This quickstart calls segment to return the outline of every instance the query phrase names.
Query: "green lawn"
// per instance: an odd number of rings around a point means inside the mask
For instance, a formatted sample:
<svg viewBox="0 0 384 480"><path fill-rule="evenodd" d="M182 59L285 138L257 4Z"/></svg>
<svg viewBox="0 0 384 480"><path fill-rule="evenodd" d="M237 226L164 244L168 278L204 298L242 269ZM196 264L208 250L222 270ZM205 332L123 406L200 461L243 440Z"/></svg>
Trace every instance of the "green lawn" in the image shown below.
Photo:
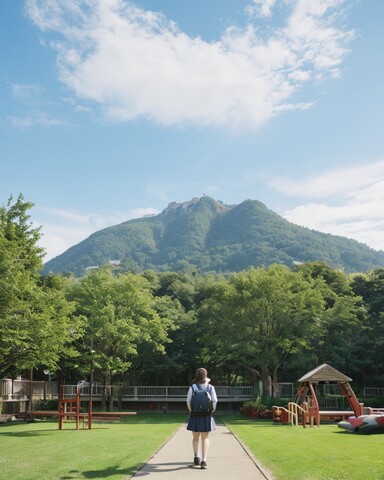
<svg viewBox="0 0 384 480"><path fill-rule="evenodd" d="M259 461L272 471L277 480L334 480L338 479L359 480L384 480L384 435L359 435L350 433L338 428L337 424L329 425L322 425L317 428L294 427L287 425L274 424L270 421L262 421L248 420L240 416L224 418L226 424L235 435L245 443Z"/></svg>
<svg viewBox="0 0 384 480"><path fill-rule="evenodd" d="M110 480L127 479L163 445L187 418L185 414L175 415L152 414L128 417L121 423L94 424L92 430L75 430L73 424L65 424L65 430L58 431L57 422L37 421L30 423L0 424L0 477L16 480L65 480L106 478ZM221 417L227 426L243 441L261 463L273 472L276 480L384 480L384 435L355 435L340 429L336 425L322 425L318 428L305 428L274 424L268 420L261 421L249 420L239 415Z"/></svg>
<svg viewBox="0 0 384 480"><path fill-rule="evenodd" d="M128 478L160 448L180 426L186 419L185 415L168 415L141 415L126 418L123 423L94 423L91 430L80 430L76 431L73 424L66 424L62 432L57 429L57 422L37 421L32 423L4 424L0 425L0 478L22 480L65 480L106 478L113 480Z"/></svg>

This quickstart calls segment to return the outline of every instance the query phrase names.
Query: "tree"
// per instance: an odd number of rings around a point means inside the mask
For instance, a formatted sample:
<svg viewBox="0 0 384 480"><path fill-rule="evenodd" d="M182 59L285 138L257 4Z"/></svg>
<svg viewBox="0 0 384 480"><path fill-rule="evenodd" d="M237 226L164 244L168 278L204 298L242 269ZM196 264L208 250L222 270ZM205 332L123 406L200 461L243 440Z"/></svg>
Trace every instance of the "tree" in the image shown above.
<svg viewBox="0 0 384 480"><path fill-rule="evenodd" d="M324 327L324 334L317 338L314 348L318 357L318 363L330 363L348 375L359 370L359 344L364 333L364 323L366 316L366 312L365 308L362 304L361 298L353 295L345 295L336 297L334 305L326 310L322 318L322 323Z"/></svg>
<svg viewBox="0 0 384 480"><path fill-rule="evenodd" d="M84 351L86 363L82 366L83 372L87 372L91 351L94 351L94 361L95 371L101 375L104 385L110 385L115 377L128 371L140 345L145 343L154 351L165 352L164 344L168 342L168 330L174 327L170 318L161 317L157 311L155 299L151 291L149 282L144 276L127 273L114 277L108 267L92 272L80 279L79 283L74 283L69 294L69 298L77 303L77 314L86 318L86 325L80 348ZM103 401L106 401L107 394Z"/></svg>
<svg viewBox="0 0 384 480"><path fill-rule="evenodd" d="M163 374L161 378L167 384L189 384L198 366L200 366L200 346L197 341L196 308L196 300L201 291L201 287L200 282L201 276L195 273L192 274L167 272L159 274L159 287L156 291L157 298L163 303L171 307L175 319L174 322L177 327L174 331L170 332L170 337L172 341L167 348L167 354L159 362L158 366L161 365Z"/></svg>
<svg viewBox="0 0 384 480"><path fill-rule="evenodd" d="M383 347L384 339L384 269L376 269L365 274L359 274L352 277L351 282L351 287L356 294L362 297L367 313L364 331L359 335L360 354L360 363L363 376L362 380L364 385L368 381L372 382L375 379L381 383L384 381L384 351Z"/></svg>
<svg viewBox="0 0 384 480"><path fill-rule="evenodd" d="M60 357L75 336L70 327L69 319L73 306L65 300L61 287L40 283L39 269L42 265L43 249L37 245L40 235L40 229L33 227L29 220L28 210L34 206L20 195L14 204L11 196L6 207L0 207L0 368L0 375L19 374L25 369L43 366L53 369L57 368Z"/></svg>
<svg viewBox="0 0 384 480"><path fill-rule="evenodd" d="M222 280L213 288L211 297L204 301L199 311L200 323L202 327L202 341L206 360L233 366L240 366L253 374L254 379L262 379L264 393L268 396L272 396L272 383L276 385L278 377L278 370L294 355L305 352L310 346L309 340L320 328L320 317L324 310L324 301L316 286L316 280L308 280L280 265L273 265L268 269L260 268L234 274L227 280Z"/></svg>

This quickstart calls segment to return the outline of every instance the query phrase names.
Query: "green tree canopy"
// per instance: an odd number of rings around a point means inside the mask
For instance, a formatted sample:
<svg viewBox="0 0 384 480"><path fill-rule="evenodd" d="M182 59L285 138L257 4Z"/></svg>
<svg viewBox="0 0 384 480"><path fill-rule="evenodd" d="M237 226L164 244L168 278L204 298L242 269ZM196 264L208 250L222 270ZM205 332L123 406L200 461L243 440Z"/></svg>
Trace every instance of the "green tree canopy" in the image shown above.
<svg viewBox="0 0 384 480"><path fill-rule="evenodd" d="M92 271L78 282L74 282L69 293L69 298L77 303L76 314L86 319L84 335L79 343L79 347L84 353L83 371L88 373L90 352L94 351L94 363L95 369L102 377L104 383L109 384L118 375L128 372L133 358L137 355L139 346L145 344L153 351L165 352L165 345L169 340L168 331L173 328L173 319L167 316L161 316L162 310L152 293L150 284L144 276L127 273L114 277L109 268Z"/></svg>
<svg viewBox="0 0 384 480"><path fill-rule="evenodd" d="M320 327L319 318L324 310L324 302L322 296L316 288L315 280L309 281L302 276L294 273L284 266L274 265L268 269L258 268L232 275L229 279L218 282L211 295L202 305L199 311L203 331L202 342L204 346L205 358L209 361L224 362L230 365L240 365L263 380L265 394L271 394L270 378L277 379L277 372L292 355L302 352L309 347L309 340Z"/></svg>
<svg viewBox="0 0 384 480"><path fill-rule="evenodd" d="M15 203L11 197L7 205L0 208L0 375L19 374L23 369L41 366L55 369L64 351L77 333L70 328L69 319L73 306L65 300L64 291L60 286L47 283L43 284L40 281L39 270L42 265L43 249L37 245L40 235L40 229L32 226L27 211L34 206L20 195Z"/></svg>

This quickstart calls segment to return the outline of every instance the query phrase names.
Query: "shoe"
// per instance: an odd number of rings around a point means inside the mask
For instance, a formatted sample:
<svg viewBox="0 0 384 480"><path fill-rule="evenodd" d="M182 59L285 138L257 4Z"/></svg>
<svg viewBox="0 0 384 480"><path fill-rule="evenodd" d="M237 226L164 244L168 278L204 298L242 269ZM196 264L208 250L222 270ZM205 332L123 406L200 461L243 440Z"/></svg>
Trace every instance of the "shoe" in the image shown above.
<svg viewBox="0 0 384 480"><path fill-rule="evenodd" d="M199 465L201 464L200 459L198 456L195 456L194 459L194 465L198 466Z"/></svg>
<svg viewBox="0 0 384 480"><path fill-rule="evenodd" d="M200 465L201 469L206 469L207 467L207 462L203 460L204 461L201 461Z"/></svg>

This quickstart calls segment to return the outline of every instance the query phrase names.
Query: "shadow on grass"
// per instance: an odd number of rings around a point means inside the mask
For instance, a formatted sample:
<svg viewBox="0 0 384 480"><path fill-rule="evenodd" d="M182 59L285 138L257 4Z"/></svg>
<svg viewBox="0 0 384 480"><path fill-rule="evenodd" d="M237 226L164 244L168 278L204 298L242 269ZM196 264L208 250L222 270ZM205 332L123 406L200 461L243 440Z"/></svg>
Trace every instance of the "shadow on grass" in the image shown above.
<svg viewBox="0 0 384 480"><path fill-rule="evenodd" d="M57 424L53 422L49 421L39 421L38 423L32 422L28 423L24 423L7 424L6 427L4 425L4 431L2 431L3 426L0 426L0 439L2 436L17 437L28 437L48 435L48 434L59 431ZM62 429L63 432L72 431L76 431L75 423L69 424ZM87 428L80 428L80 430L87 430ZM44 428L51 425L52 425L52 428ZM36 426L43 428L39 429L40 428L35 429ZM102 428L98 426L97 429Z"/></svg>
<svg viewBox="0 0 384 480"><path fill-rule="evenodd" d="M50 429L52 430L43 430L23 431L2 432L0 432L0 438L1 436L8 437L29 437L40 436L45 435L51 433L49 432L57 431L57 428L56 430Z"/></svg>
<svg viewBox="0 0 384 480"><path fill-rule="evenodd" d="M104 421L100 422L97 418L91 423L99 428L100 425L119 424L123 425L148 424L178 424L188 420L188 413L163 414L157 413L150 413L148 414L144 413L133 416L127 416L122 418L120 422L112 421ZM34 419L27 422L9 422L0 424L0 435L2 429L14 428L31 426L39 424L44 426L51 424L52 426L56 425L56 427L51 430L57 430L58 421L53 421L50 419L44 420ZM74 422L65 422L72 425L76 423ZM63 428L63 430L68 430L71 428ZM49 429L43 429L47 431Z"/></svg>
<svg viewBox="0 0 384 480"><path fill-rule="evenodd" d="M41 420L28 423L8 423L0 425L0 438L11 437L30 437L49 436L50 434L58 432L57 422L53 422L49 420ZM177 425L187 421L187 417L186 414L138 414L140 415L124 418L119 425L113 422L114 425L128 427L130 425L172 424ZM95 422L93 425L91 430L101 430L110 429L113 424ZM69 424L61 430L63 432L76 431L75 424ZM88 428L80 428L80 430L88 430Z"/></svg>
<svg viewBox="0 0 384 480"><path fill-rule="evenodd" d="M73 470L68 472L68 475L62 476L61 475L60 480L72 480L81 478L90 479L103 478L107 478L112 476L123 475L132 475L140 466L135 466L128 468L121 468L115 465L116 466L110 466L100 470L90 470L82 472L78 470Z"/></svg>

